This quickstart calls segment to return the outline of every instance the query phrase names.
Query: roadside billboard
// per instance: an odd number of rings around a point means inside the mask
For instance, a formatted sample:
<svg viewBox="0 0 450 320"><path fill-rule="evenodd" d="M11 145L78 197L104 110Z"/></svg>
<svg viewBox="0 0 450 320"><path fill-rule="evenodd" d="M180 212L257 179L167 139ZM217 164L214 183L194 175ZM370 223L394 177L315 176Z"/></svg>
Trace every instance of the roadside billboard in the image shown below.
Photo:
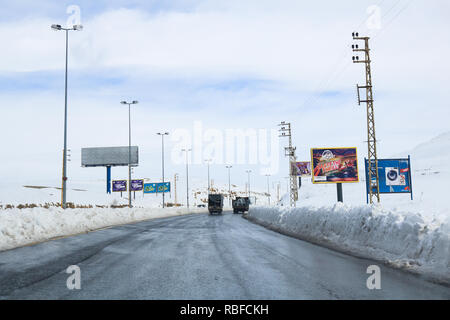
<svg viewBox="0 0 450 320"><path fill-rule="evenodd" d="M411 193L412 198L412 188L411 173L410 158L390 159L378 159L379 190L380 194L397 193ZM368 169L368 161L369 160L365 159L366 185L366 191L369 192Z"/></svg>
<svg viewBox="0 0 450 320"><path fill-rule="evenodd" d="M144 186L144 180L142 179L138 179L136 180L131 180L131 191L142 191Z"/></svg>
<svg viewBox="0 0 450 320"><path fill-rule="evenodd" d="M337 183L352 183L359 182L357 156L357 148L311 148L312 182L316 184Z"/></svg>
<svg viewBox="0 0 450 320"><path fill-rule="evenodd" d="M311 162L309 161L304 161L302 162L293 162L292 165L293 174L299 176L304 177L311 176Z"/></svg>
<svg viewBox="0 0 450 320"><path fill-rule="evenodd" d="M143 186L143 192L146 193L156 193L157 187L157 183L145 183Z"/></svg>
<svg viewBox="0 0 450 320"><path fill-rule="evenodd" d="M127 180L113 180L112 183L112 191L115 192L122 192L127 191Z"/></svg>
<svg viewBox="0 0 450 320"><path fill-rule="evenodd" d="M170 192L170 182L166 182L162 183L158 183L157 186L157 192L160 193L166 192Z"/></svg>
<svg viewBox="0 0 450 320"><path fill-rule="evenodd" d="M170 192L170 182L166 182L164 183L145 183L143 186L144 193L157 193Z"/></svg>
<svg viewBox="0 0 450 320"><path fill-rule="evenodd" d="M81 148L81 163L82 167L88 167L111 166L128 166L129 157L132 157L130 162L131 166L138 166L138 152L138 146L125 147L99 147Z"/></svg>

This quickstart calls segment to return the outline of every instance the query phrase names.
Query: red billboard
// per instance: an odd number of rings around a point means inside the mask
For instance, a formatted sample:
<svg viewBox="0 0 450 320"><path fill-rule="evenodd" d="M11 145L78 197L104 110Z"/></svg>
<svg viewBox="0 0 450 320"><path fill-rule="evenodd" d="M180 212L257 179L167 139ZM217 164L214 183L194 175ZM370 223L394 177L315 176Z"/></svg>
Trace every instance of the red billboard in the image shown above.
<svg viewBox="0 0 450 320"><path fill-rule="evenodd" d="M357 148L312 148L311 150L312 178L312 182L317 184L332 183L350 183L359 181L357 159Z"/></svg>

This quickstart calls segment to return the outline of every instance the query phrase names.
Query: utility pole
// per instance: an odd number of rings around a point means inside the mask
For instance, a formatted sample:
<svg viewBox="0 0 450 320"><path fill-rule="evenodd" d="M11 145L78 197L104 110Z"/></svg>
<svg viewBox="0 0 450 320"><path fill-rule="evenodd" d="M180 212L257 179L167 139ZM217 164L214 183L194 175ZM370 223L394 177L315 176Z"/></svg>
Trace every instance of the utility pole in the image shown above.
<svg viewBox="0 0 450 320"><path fill-rule="evenodd" d="M296 156L295 154L296 148L292 146L291 124L283 121L279 124L281 134L279 137L289 137L289 143L288 147L285 147L285 156L289 157L289 177L290 183L289 187L290 191L290 206L295 207L298 199L298 195L297 178L292 169L292 164L296 162Z"/></svg>
<svg viewBox="0 0 450 320"><path fill-rule="evenodd" d="M357 44L352 45L353 52L364 52L365 55L364 60L359 60L359 56L352 56L353 63L364 63L365 65L366 82L365 86L361 86L357 85L358 106L362 102L367 104L367 131L368 153L368 163L369 195L370 203L373 203L374 198L380 203L379 185L378 162L376 144L377 142L375 132L375 127L372 84L371 65L369 43L369 37L360 37L359 34L354 32L352 36L354 40L360 40L364 41L364 48L361 50ZM360 89L365 89L365 100L360 99Z"/></svg>
<svg viewBox="0 0 450 320"><path fill-rule="evenodd" d="M270 189L269 180L270 174L269 174L264 175L267 177L267 186L268 202L269 207L270 205Z"/></svg>
<svg viewBox="0 0 450 320"><path fill-rule="evenodd" d="M212 160L213 159L206 159L205 162L207 163L207 167L208 181L208 191L207 193L209 196L211 187L210 182L210 164Z"/></svg>
<svg viewBox="0 0 450 320"><path fill-rule="evenodd" d="M229 204L231 208L231 176L230 172L232 167L231 165L225 167L228 169L228 174L229 190Z"/></svg>
<svg viewBox="0 0 450 320"><path fill-rule="evenodd" d="M278 182L277 185L277 203L281 202L280 201L280 182Z"/></svg>
<svg viewBox="0 0 450 320"><path fill-rule="evenodd" d="M186 152L186 200L187 208L189 208L189 182L188 165L188 152L192 150L193 149L183 149L180 151Z"/></svg>
<svg viewBox="0 0 450 320"><path fill-rule="evenodd" d="M248 175L248 196L250 199L250 173L253 171L249 170L246 170L246 172Z"/></svg>
<svg viewBox="0 0 450 320"><path fill-rule="evenodd" d="M175 207L177 207L177 188L176 190L177 186L178 175L176 172L174 175L174 197Z"/></svg>

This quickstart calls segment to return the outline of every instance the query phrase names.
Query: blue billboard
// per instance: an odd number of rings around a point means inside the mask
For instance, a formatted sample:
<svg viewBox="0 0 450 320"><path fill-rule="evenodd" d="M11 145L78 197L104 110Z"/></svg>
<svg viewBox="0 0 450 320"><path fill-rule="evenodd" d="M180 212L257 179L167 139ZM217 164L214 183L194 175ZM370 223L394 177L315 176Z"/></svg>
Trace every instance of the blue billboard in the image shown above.
<svg viewBox="0 0 450 320"><path fill-rule="evenodd" d="M400 159L378 159L379 192L381 194L404 193L411 193L411 199L413 198L412 189L411 172L410 157L406 158ZM366 187L366 192L369 193L368 160L365 159Z"/></svg>
<svg viewBox="0 0 450 320"><path fill-rule="evenodd" d="M166 182L162 183L158 183L157 186L157 193L170 192L170 182Z"/></svg>
<svg viewBox="0 0 450 320"><path fill-rule="evenodd" d="M144 187L143 192L146 193L156 193L157 187L157 183L145 183L143 187Z"/></svg>
<svg viewBox="0 0 450 320"><path fill-rule="evenodd" d="M157 193L170 192L170 182L165 182L163 183L148 183L144 184L144 193Z"/></svg>

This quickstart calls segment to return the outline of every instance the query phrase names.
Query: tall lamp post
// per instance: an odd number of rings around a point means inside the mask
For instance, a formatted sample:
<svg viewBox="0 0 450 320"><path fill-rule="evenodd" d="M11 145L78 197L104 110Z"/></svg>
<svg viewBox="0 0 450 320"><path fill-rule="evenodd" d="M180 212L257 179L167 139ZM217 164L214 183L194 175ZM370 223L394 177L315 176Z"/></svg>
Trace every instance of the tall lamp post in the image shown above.
<svg viewBox="0 0 450 320"><path fill-rule="evenodd" d="M193 149L182 149L181 151L186 153L186 198L187 208L189 208L189 183L188 166L188 152L192 150Z"/></svg>
<svg viewBox="0 0 450 320"><path fill-rule="evenodd" d="M212 161L212 159L206 159L205 161L207 164L208 181L208 193L207 191L208 195L209 195L211 187L210 184L210 164Z"/></svg>
<svg viewBox="0 0 450 320"><path fill-rule="evenodd" d="M266 174L265 176L267 177L267 186L268 200L268 204L270 207L270 191L269 180L270 174Z"/></svg>
<svg viewBox="0 0 450 320"><path fill-rule="evenodd" d="M66 189L67 177L67 96L68 62L68 33L70 30L81 31L84 27L81 25L73 25L72 28L64 28L58 24L52 24L51 27L53 30L58 31L62 30L65 31L66 38L65 45L65 98L64 121L64 142L63 161L62 184L62 195L61 206L64 210L66 207L66 193L67 187Z"/></svg>
<svg viewBox="0 0 450 320"><path fill-rule="evenodd" d="M250 199L250 173L253 171L249 170L246 170L246 172L248 176L248 196Z"/></svg>
<svg viewBox="0 0 450 320"><path fill-rule="evenodd" d="M228 169L228 174L229 190L229 204L231 208L231 177L230 179L231 175L230 173L232 166L230 165L225 167Z"/></svg>
<svg viewBox="0 0 450 320"><path fill-rule="evenodd" d="M129 177L128 182L128 192L129 204L129 208L133 207L132 206L131 199L131 108L131 104L136 104L139 102L135 100L131 101L133 102L121 101L121 104L127 104L129 108L128 107L129 121L129 141L128 160Z"/></svg>
<svg viewBox="0 0 450 320"><path fill-rule="evenodd" d="M163 187L165 182L164 169L164 136L170 134L167 132L159 132L161 133L157 133L157 135L160 135L162 139L162 179ZM163 191L163 196L162 194L163 200L162 206L164 209L165 205L165 188Z"/></svg>

